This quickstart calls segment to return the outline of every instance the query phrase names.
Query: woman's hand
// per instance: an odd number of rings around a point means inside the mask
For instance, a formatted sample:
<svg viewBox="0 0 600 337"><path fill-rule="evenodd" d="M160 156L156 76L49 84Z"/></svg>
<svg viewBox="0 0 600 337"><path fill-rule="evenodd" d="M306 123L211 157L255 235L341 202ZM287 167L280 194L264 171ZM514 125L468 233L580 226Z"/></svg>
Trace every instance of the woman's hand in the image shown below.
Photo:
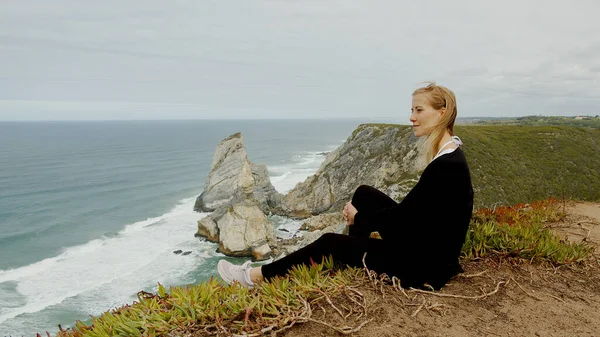
<svg viewBox="0 0 600 337"><path fill-rule="evenodd" d="M346 221L347 225L353 225L354 223L354 217L358 211L352 204L350 200L345 206L343 210L343 214L344 218Z"/></svg>

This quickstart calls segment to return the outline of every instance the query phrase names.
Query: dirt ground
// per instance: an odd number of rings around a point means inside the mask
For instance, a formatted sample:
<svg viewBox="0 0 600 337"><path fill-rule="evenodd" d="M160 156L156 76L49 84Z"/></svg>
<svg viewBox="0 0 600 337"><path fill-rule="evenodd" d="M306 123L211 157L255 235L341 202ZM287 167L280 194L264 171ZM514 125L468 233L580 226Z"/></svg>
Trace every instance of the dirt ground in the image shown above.
<svg viewBox="0 0 600 337"><path fill-rule="evenodd" d="M402 291L390 285L366 279L365 283L355 288L362 296L363 302L355 295L344 293L332 299L332 303L322 301L312 305L313 321L295 326L283 334L288 337L321 336L339 336L343 333L354 336L569 336L600 336L600 259L597 247L595 255L586 266L559 267L534 265L525 262L517 264L493 258L471 261L463 265L465 273L456 277L438 293L434 294L415 291ZM566 205L567 216L564 221L547 225L552 229L574 241L586 241L597 246L600 241L600 203L572 202Z"/></svg>

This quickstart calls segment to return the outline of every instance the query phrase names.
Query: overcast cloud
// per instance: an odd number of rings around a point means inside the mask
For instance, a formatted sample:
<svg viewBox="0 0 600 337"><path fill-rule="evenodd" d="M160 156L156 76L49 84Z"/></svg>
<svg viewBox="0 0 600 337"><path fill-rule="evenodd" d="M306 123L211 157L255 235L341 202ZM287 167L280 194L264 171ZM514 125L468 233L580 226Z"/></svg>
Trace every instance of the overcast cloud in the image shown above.
<svg viewBox="0 0 600 337"><path fill-rule="evenodd" d="M411 92L424 81L433 80L454 90L458 97L459 117L498 116L600 114L600 2L595 0L551 1L445 1L357 1L345 0L213 1L113 0L93 1L71 0L4 0L0 5L0 120L263 118L366 118L391 117L403 121L408 118Z"/></svg>

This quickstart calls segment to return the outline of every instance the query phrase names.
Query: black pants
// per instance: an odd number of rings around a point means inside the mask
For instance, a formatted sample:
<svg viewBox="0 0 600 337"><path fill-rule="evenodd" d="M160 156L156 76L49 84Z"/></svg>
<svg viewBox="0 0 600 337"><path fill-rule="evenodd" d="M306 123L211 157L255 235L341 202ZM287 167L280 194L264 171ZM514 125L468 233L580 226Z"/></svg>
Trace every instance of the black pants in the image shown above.
<svg viewBox="0 0 600 337"><path fill-rule="evenodd" d="M262 274L267 279L277 276L284 276L293 266L303 264L310 265L311 261L321 262L323 257L333 256L333 261L355 267L362 267L362 261L365 251L367 255L365 262L368 268L377 272L400 277L393 255L393 240L389 238L392 233L390 226L375 226L370 224L364 228L351 225L349 229L349 235L327 233L311 244L276 261L262 266ZM358 211L376 210L393 206L397 204L395 201L382 192L370 186L362 185L355 191L351 202ZM383 240L369 238L370 233L378 230ZM385 242L386 236L389 240Z"/></svg>

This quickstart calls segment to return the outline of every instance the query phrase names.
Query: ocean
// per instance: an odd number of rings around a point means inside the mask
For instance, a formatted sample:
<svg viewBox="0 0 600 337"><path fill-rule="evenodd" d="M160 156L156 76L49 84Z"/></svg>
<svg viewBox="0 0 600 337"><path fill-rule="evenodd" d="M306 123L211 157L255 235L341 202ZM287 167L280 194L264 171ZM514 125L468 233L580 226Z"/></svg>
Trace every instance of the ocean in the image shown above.
<svg viewBox="0 0 600 337"><path fill-rule="evenodd" d="M274 187L283 194L317 170L324 158L323 152L334 150L345 141L362 120L195 120L188 121L25 122L2 122L0 128L0 336L30 336L47 331L55 335L59 323L64 328L72 326L76 321L134 301L139 290L156 292L158 282L166 286L193 284L214 276L216 263L223 255L215 252L217 245L194 237L199 219L207 214L192 211L196 196L202 192L217 144L232 133L242 132L249 159L258 164L266 164ZM278 217L276 226L286 226L294 221ZM193 252L186 256L173 254L178 249Z"/></svg>

